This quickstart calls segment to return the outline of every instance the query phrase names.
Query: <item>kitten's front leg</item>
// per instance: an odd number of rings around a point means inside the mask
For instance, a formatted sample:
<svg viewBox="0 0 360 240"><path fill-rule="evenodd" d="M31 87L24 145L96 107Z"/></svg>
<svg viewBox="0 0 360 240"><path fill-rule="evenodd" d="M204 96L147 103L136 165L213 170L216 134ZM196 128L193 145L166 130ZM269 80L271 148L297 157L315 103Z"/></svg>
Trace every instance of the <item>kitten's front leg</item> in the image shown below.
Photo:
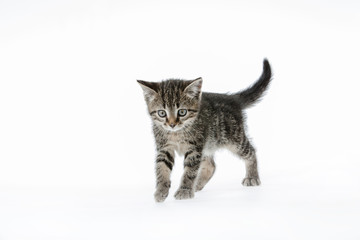
<svg viewBox="0 0 360 240"><path fill-rule="evenodd" d="M181 184L179 188L174 195L176 199L180 200L182 199L186 199L193 198L194 196L194 183L198 173L200 165L201 159L201 154L199 151L191 150L185 154L184 167L184 172L182 177Z"/></svg>
<svg viewBox="0 0 360 240"><path fill-rule="evenodd" d="M168 151L162 150L158 152L156 160L156 191L154 195L155 200L158 202L163 202L166 198L168 195L170 186L171 186L170 176L174 163L174 152L172 151Z"/></svg>

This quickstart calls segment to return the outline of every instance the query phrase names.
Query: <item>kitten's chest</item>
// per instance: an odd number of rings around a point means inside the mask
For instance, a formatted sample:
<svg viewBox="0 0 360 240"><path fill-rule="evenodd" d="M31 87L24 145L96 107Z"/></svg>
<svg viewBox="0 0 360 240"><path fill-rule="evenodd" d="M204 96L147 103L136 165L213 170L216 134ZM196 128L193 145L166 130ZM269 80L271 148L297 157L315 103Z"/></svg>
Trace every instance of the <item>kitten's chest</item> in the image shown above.
<svg viewBox="0 0 360 240"><path fill-rule="evenodd" d="M179 155L183 155L186 153L189 146L188 142L186 140L186 136L183 135L185 134L177 133L173 133L168 136L168 145L176 151Z"/></svg>

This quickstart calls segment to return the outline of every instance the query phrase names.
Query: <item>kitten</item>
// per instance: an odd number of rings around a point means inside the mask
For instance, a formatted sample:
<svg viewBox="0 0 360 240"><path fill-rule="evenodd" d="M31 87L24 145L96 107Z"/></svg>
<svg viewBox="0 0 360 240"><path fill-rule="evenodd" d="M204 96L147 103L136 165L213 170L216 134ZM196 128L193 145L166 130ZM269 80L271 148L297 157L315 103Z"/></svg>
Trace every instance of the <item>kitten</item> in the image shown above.
<svg viewBox="0 0 360 240"><path fill-rule="evenodd" d="M156 143L157 154L156 159L156 191L154 195L156 202L163 202L168 195L170 186L170 176L174 163L174 155L175 151L184 156L184 171L179 189L175 193L175 199L186 199L194 197L194 192L202 190L215 172L214 152L220 148L226 148L241 158L245 160L246 170L246 176L241 183L245 186L255 186L260 185L260 181L257 166L257 160L254 148L249 141L245 131L243 110L249 107L258 101L271 81L271 68L268 61L264 58L263 67L263 72L258 81L246 90L233 94L224 94L201 92L202 78L188 81L173 79L160 82L149 82L138 80L143 91L148 110L153 122L153 130Z"/></svg>

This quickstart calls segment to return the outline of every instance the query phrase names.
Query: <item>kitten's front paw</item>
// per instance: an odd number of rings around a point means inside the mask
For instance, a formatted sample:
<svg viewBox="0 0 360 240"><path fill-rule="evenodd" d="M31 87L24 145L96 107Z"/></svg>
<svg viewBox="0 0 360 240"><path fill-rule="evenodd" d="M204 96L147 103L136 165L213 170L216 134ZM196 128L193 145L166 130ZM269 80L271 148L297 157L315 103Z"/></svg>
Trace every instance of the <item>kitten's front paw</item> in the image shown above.
<svg viewBox="0 0 360 240"><path fill-rule="evenodd" d="M180 189L178 190L177 190L174 196L177 200L188 199L193 198L194 196L194 191L190 189Z"/></svg>
<svg viewBox="0 0 360 240"><path fill-rule="evenodd" d="M167 197L169 192L169 188L158 188L154 194L155 201L158 202L163 202Z"/></svg>
<svg viewBox="0 0 360 240"><path fill-rule="evenodd" d="M258 178L244 178L242 184L245 186L257 186L261 184L260 179Z"/></svg>

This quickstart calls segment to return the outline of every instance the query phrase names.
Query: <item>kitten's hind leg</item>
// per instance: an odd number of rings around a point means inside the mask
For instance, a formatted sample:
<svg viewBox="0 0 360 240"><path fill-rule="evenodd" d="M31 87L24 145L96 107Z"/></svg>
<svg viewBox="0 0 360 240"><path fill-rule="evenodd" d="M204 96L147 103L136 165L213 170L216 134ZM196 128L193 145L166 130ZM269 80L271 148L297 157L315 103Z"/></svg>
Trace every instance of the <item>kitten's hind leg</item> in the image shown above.
<svg viewBox="0 0 360 240"><path fill-rule="evenodd" d="M256 186L261 184L258 172L257 163L256 153L255 150L246 137L244 137L244 140L239 149L238 154L241 158L245 160L246 171L246 175L242 183L245 186Z"/></svg>
<svg viewBox="0 0 360 240"><path fill-rule="evenodd" d="M203 189L204 187L212 177L214 173L216 168L213 156L205 156L207 157L203 157L200 167L198 177L196 181L196 184L195 191L199 191Z"/></svg>

